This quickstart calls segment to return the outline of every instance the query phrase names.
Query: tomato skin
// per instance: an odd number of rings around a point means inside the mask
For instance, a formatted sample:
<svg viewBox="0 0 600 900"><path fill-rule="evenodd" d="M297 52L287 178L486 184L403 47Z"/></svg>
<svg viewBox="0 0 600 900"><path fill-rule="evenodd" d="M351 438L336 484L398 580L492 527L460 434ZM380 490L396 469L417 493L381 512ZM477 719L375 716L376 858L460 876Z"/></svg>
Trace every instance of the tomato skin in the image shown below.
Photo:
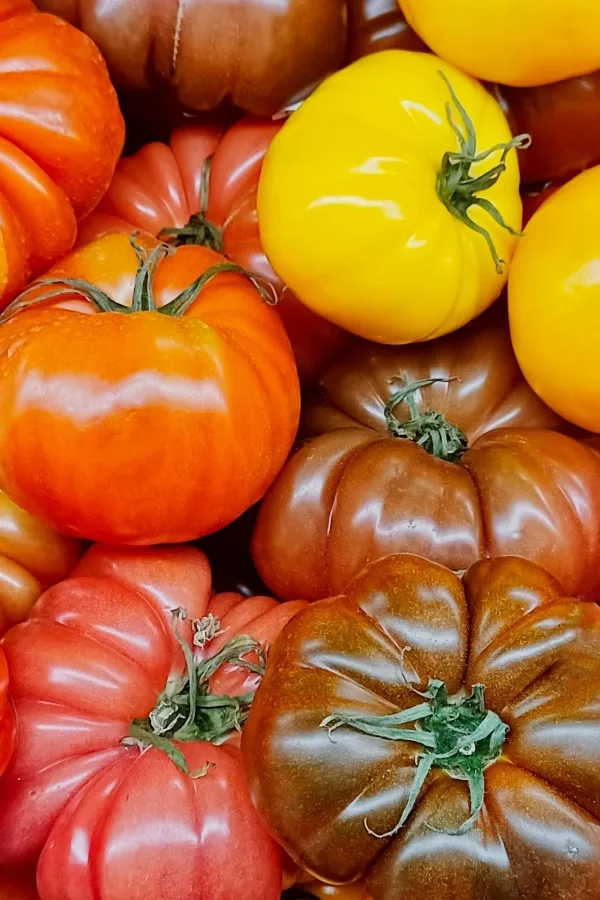
<svg viewBox="0 0 600 900"><path fill-rule="evenodd" d="M348 61L353 61L371 53L389 49L400 49L424 51L428 48L409 25L396 0L348 0L349 35Z"/></svg>
<svg viewBox="0 0 600 900"><path fill-rule="evenodd" d="M596 336L600 321L598 306L600 298L600 280L597 269L597 244L600 226L596 200L600 195L600 166L581 174L563 186L541 206L528 224L527 235L515 260L509 286L509 308L512 339L521 368L532 387L547 404L566 419L587 430L600 432L600 407L596 387L600 373L596 342Z"/></svg>
<svg viewBox="0 0 600 900"><path fill-rule="evenodd" d="M202 778L194 780L180 772L162 751L123 746L132 719L146 717L166 685L167 677L181 673L184 659L170 627L171 612L185 602L191 619L219 613L225 633L198 651L198 659L212 656L229 636L254 632L259 641L274 642L284 622L306 604L281 605L268 597L246 600L237 595L210 595L210 572L205 555L190 546L140 549L94 546L83 557L74 576L44 593L27 622L10 630L2 643L15 679L13 698L19 727L16 753L0 785L0 866L29 866L38 860L38 888L41 900L136 899L152 900L219 900L242 893L253 900L277 900L282 878L280 852L256 817L243 777L235 740L218 747L199 741L179 745L193 771L212 761L214 767ZM237 682L230 672L217 683L220 689L244 690L248 672L238 670ZM234 868L225 860L240 856ZM82 836L89 840L82 855Z"/></svg>
<svg viewBox="0 0 600 900"><path fill-rule="evenodd" d="M322 377L323 397L305 411L302 433L311 437L290 458L260 506L252 543L253 558L261 578L279 597L314 600L336 594L370 561L392 553L414 552L459 572L486 556L520 555L548 568L570 594L596 600L600 555L600 465L592 451L558 431L568 427L529 388L518 368L504 321L495 319L495 309L468 328L423 347L392 348L366 344L349 359L337 361ZM433 410L461 428L468 438L468 449L457 463L437 458L412 441L392 436L383 411L401 382L432 378L448 379L414 394L418 414ZM404 403L394 413L403 423L410 417Z"/></svg>
<svg viewBox="0 0 600 900"><path fill-rule="evenodd" d="M226 254L230 259L267 280L276 290L278 299L277 310L285 325L293 347L301 379L306 383L314 383L328 362L350 339L331 323L307 309L286 289L269 264L260 243L256 198L262 162L272 138L281 129L281 124L247 117L224 132L212 125L190 125L174 130L168 145L156 142L146 145L134 155L121 160L106 195L95 212L80 226L78 243L84 244L106 233L142 229L156 236L165 228L182 228L203 208L202 187L205 176L203 172L206 159L212 156L206 218L221 230Z"/></svg>
<svg viewBox="0 0 600 900"><path fill-rule="evenodd" d="M87 215L98 202L108 185L124 143L124 122L104 63L97 49L86 36L56 17L37 13L32 2L3 3L0 42L0 94L2 101L0 118L0 309L5 305L27 282L67 253L75 242L77 220Z"/></svg>
<svg viewBox="0 0 600 900"><path fill-rule="evenodd" d="M35 879L23 878L15 876L11 874L0 872L0 897L4 900L39 900L39 896L35 888Z"/></svg>
<svg viewBox="0 0 600 900"><path fill-rule="evenodd" d="M7 661L3 651L0 646L0 776L4 773L12 755L15 739L15 719L12 704L9 698L8 690L9 684L9 677Z"/></svg>
<svg viewBox="0 0 600 900"><path fill-rule="evenodd" d="M242 740L245 766L254 800L270 828L291 855L322 878L343 883L364 876L372 900L418 900L426 883L431 900L447 898L450 885L470 900L534 897L544 900L595 900L600 869L600 717L596 703L600 668L600 609L565 598L562 589L543 569L514 558L480 561L463 578L420 557L398 554L371 564L338 596L315 603L291 621L272 650L269 667L258 692ZM379 834L394 828L407 802L421 747L410 742L386 740L344 726L329 735L323 719L336 713L366 717L397 713L423 703L413 691L426 689L429 679L443 680L451 696L478 683L484 686L485 707L509 726L500 757L484 770L484 808L472 827L463 834L454 833L470 816L467 782L454 779L442 767L432 769L404 828L383 840L368 833L364 821ZM565 828L573 852L564 852Z"/></svg>
<svg viewBox="0 0 600 900"><path fill-rule="evenodd" d="M529 133L532 137L532 145L519 156L522 182L528 185L550 181L562 181L600 161L600 72L594 72L588 75L534 88L512 88L499 85L495 87L495 94L506 114L514 134Z"/></svg>
<svg viewBox="0 0 600 900"><path fill-rule="evenodd" d="M549 0L541 6L534 0L493 0L483 5L477 0L449 0L442 5L436 0L398 0L410 25L437 54L473 76L482 80L520 87L544 85L600 70L600 51L595 36L600 26L600 9L594 0L575 0L567 4L562 0Z"/></svg>
<svg viewBox="0 0 600 900"><path fill-rule="evenodd" d="M497 103L481 85L429 54L391 50L367 56L327 79L289 119L271 143L263 168L257 197L262 244L274 270L305 305L350 332L381 343L397 344L428 340L457 329L488 307L499 295L507 278L506 265L499 273L485 239L457 218L437 194L436 185L445 154L459 150L458 139L448 120L449 89L439 72L446 76L473 122L480 151L511 140L510 130ZM514 229L521 229L521 214L516 153L511 150L506 159L507 169L485 195ZM470 207L469 215L488 230L500 258L510 261L517 238L498 225L480 208ZM490 158L471 167L471 174L484 174L491 166ZM427 301L416 305L414 299L427 283Z"/></svg>
<svg viewBox="0 0 600 900"><path fill-rule="evenodd" d="M101 48L118 87L152 92L157 107L179 104L192 111L210 111L225 103L232 103L256 115L271 116L280 110L292 96L342 63L346 40L345 0L279 0L275 5L269 0L231 0L224 6L222 0L192 0L183 7L175 0L164 0L157 6L154 0L142 0L132 7L131 0L113 0L108 7L100 0L35 0L38 7L58 14L83 28ZM260 40L248 38L260 34Z"/></svg>
<svg viewBox="0 0 600 900"><path fill-rule="evenodd" d="M299 411L299 385L292 354L282 325L247 277L222 273L212 280L184 316L175 318L155 312L95 314L93 304L71 295L32 303L2 326L0 354L1 389L0 457L3 462L2 485L8 494L38 518L65 534L119 544L177 543L221 528L260 498L285 460L295 435ZM71 255L49 275L59 278L77 277L90 281L118 302L131 304L133 278L139 264L126 234L109 235ZM160 263L154 280L157 305L162 306L223 257L203 247L182 247ZM44 383L43 391L29 390L34 383Z"/></svg>

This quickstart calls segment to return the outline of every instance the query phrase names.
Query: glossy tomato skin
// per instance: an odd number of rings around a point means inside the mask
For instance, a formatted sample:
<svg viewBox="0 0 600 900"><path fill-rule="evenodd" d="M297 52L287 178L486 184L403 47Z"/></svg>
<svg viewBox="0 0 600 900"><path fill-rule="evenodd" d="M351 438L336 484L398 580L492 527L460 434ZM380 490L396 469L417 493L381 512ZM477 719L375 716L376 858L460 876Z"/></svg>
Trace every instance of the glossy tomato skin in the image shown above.
<svg viewBox="0 0 600 900"><path fill-rule="evenodd" d="M37 520L15 504L6 494L0 491L0 637L8 627L25 619L44 588L67 577L74 567L82 549L78 541L59 534Z"/></svg>
<svg viewBox="0 0 600 900"><path fill-rule="evenodd" d="M581 174L562 187L541 206L528 225L527 236L516 259L509 289L509 304L511 332L516 354L526 378L543 400L568 420L585 429L600 433L600 407L596 387L600 373L596 337L600 321L598 306L600 291L597 244L600 233L600 219L596 202L600 194L600 166Z"/></svg>
<svg viewBox="0 0 600 900"><path fill-rule="evenodd" d="M11 670L15 673L14 701L19 728L16 754L0 786L0 866L33 865L41 852L37 884L41 900L85 900L92 897L155 900L221 900L241 893L256 900L277 900L281 884L281 853L259 822L248 795L235 742L218 747L199 741L179 745L193 772L211 761L214 765L203 778L192 779L180 772L163 752L121 745L132 719L147 716L170 677L182 671L183 657L171 629L171 612L185 602L191 619L219 613L228 637L250 630L272 643L286 618L274 600L259 615L258 604L235 597L211 596L209 568L204 554L188 546L142 549L95 546L82 558L75 576L48 590L39 601L29 621L9 631L3 642ZM238 671L238 681L224 673L233 690L244 689L248 673Z"/></svg>
<svg viewBox="0 0 600 900"><path fill-rule="evenodd" d="M133 156L121 160L105 197L97 209L80 227L78 243L83 244L111 231L145 230L156 237L165 228L184 228L193 216L204 209L203 182L209 186L206 218L221 230L225 252L229 258L264 278L275 288L278 300L277 309L285 325L293 347L300 375L304 383L315 383L327 363L350 340L342 331L304 306L286 289L269 264L260 243L256 198L262 163L272 138L281 129L281 123L247 117L224 132L211 125L190 125L174 130L168 145L157 142L146 145ZM207 157L212 157L209 178L204 172Z"/></svg>
<svg viewBox="0 0 600 900"><path fill-rule="evenodd" d="M129 0L117 0L108 6L98 0L35 0L38 7L58 14L81 27L99 46L105 57L117 86L144 91L158 87L157 96L170 105L175 101L192 111L210 111L228 101L256 115L271 115L279 111L295 93L339 66L343 59L346 39L345 0L287 0L274 4L268 0L233 0L224 7L221 0L194 0L183 5L176 0L161 0L160 4L145 0L133 6Z"/></svg>
<svg viewBox="0 0 600 900"><path fill-rule="evenodd" d="M0 455L3 459L3 487L20 505L63 533L120 544L175 543L215 531L239 515L260 498L282 465L294 438L299 414L299 384L290 346L280 321L246 276L221 273L206 286L184 316L175 318L155 312L95 314L93 304L69 294L35 302L20 311L2 327ZM78 250L49 274L54 278L81 277L107 292L115 301L130 305L138 260L127 235L116 233ZM159 263L154 284L157 306L164 306L211 266L224 262L217 253L201 247L182 247ZM30 386L41 378L45 388L31 392Z"/></svg>
<svg viewBox="0 0 600 900"><path fill-rule="evenodd" d="M550 84L568 78L587 74L600 69L600 51L595 36L600 26L600 8L595 0L576 0L568 4L560 0L549 0L541 6L534 0L509 0L501 3L494 0L482 5L478 0L449 0L442 5L435 0L400 0L400 5L409 23L434 52L476 78L517 87L527 87Z"/></svg>
<svg viewBox="0 0 600 900"><path fill-rule="evenodd" d="M522 183L533 184L549 181L564 180L600 161L600 71L537 88L512 88L499 85L494 90L506 114L514 134L529 133L532 137L532 146L520 154L520 164Z"/></svg>
<svg viewBox="0 0 600 900"><path fill-rule="evenodd" d="M600 727L597 705L600 653L600 612L597 606L565 599L561 586L545 571L524 560L509 558L478 562L461 581L455 574L420 557L399 554L369 565L338 597L314 604L291 621L272 650L269 668L257 696L243 736L243 751L253 797L273 833L293 857L324 879L344 883L365 874L368 893L376 900L417 900L425 887L432 900L449 896L488 900L534 897L544 900L595 900L600 869L600 786L598 762ZM406 803L416 770L415 743L385 740L343 726L330 735L320 724L332 713L363 716L392 714L422 702L413 689L425 689L430 678L444 681L450 695L482 683L486 708L497 714L510 729L499 758L484 771L484 807L473 827L462 834L452 834L470 816L467 782L456 780L439 767L432 770L405 826L393 837L379 838L368 833L364 823L379 834L394 828Z"/></svg>
<svg viewBox="0 0 600 900"><path fill-rule="evenodd" d="M15 718L12 704L9 698L8 690L9 686L9 677L7 661L1 647L0 650L0 776L4 773L12 755L15 739Z"/></svg>
<svg viewBox="0 0 600 900"><path fill-rule="evenodd" d="M348 56L350 62L371 53L389 49L401 49L422 51L428 48L408 24L396 0L348 0L349 39Z"/></svg>
<svg viewBox="0 0 600 900"><path fill-rule="evenodd" d="M124 125L115 93L99 51L85 35L53 16L39 14L30 0L14 0L3 4L0 13L0 92L2 99L0 116L0 309L33 277L66 254L75 242L77 220L87 215L98 202L108 186L124 143Z"/></svg>
<svg viewBox="0 0 600 900"><path fill-rule="evenodd" d="M459 141L448 119L449 89L440 73L445 75L472 120L480 152L512 139L500 106L481 85L429 54L391 50L365 57L327 79L286 122L269 147L259 183L258 208L262 245L275 271L306 306L356 335L383 343L398 344L428 340L457 329L488 307L499 295L507 277L506 265L499 273L485 239L458 219L439 197L436 187L445 153L459 150ZM507 169L485 195L513 228L520 229L522 209L518 191L519 176L516 153L507 155ZM470 207L469 215L488 230L500 258L509 262L517 239L480 208ZM492 157L472 167L472 174L483 175L497 160ZM427 283L427 296L415 303Z"/></svg>
<svg viewBox="0 0 600 900"><path fill-rule="evenodd" d="M367 344L350 359L335 364L323 377L324 397L307 410L303 432L313 436L290 458L260 507L253 539L253 556L260 576L278 596L313 600L338 593L368 562L390 553L414 552L461 572L484 556L521 555L548 567L570 593L595 599L598 582L600 470L593 452L553 429L566 427L530 390L518 370L505 325L491 318L423 348L383 348ZM439 460L411 441L389 435L383 409L400 383L433 377L457 379L427 387L415 395L418 411L435 410L463 429L469 439L469 448L459 463ZM400 421L409 415L402 405L394 409Z"/></svg>

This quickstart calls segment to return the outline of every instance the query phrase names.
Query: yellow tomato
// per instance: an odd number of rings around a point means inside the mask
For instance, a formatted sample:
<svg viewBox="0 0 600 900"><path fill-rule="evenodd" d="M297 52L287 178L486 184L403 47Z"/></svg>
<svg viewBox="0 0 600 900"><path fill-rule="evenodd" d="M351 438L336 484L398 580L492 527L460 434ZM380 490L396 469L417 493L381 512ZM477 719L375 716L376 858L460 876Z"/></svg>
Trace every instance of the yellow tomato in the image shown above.
<svg viewBox="0 0 600 900"><path fill-rule="evenodd" d="M481 79L516 86L537 86L589 73L600 68L600 0L400 0L400 5L410 25L436 53L468 73Z"/></svg>
<svg viewBox="0 0 600 900"><path fill-rule="evenodd" d="M600 166L580 174L547 200L531 219L513 262L509 283L509 304L511 331L515 352L525 376L535 391L549 406L566 419L588 430L600 432Z"/></svg>
<svg viewBox="0 0 600 900"><path fill-rule="evenodd" d="M511 135L502 111L490 94L477 82L429 54L392 50L368 56L327 79L288 121L275 138L266 157L259 188L258 207L261 238L271 264L294 293L310 308L351 332L375 341L393 344L427 340L459 328L494 302L507 280L507 267L498 261L512 258L522 215L516 151L509 152ZM477 151L467 131L473 125ZM495 211L508 227L504 227L491 215Z"/></svg>

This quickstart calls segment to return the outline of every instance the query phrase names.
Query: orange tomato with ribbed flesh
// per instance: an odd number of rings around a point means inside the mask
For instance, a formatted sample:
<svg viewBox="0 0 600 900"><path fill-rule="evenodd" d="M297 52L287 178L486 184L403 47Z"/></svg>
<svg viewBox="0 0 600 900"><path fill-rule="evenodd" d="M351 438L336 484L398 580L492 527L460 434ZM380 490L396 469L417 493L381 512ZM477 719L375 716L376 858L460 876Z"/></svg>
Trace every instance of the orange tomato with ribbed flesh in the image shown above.
<svg viewBox="0 0 600 900"><path fill-rule="evenodd" d="M301 379L305 382L314 382L331 359L349 340L349 336L336 326L309 310L287 289L271 267L262 248L258 227L257 192L263 160L273 137L281 128L281 123L247 117L225 131L211 125L190 125L175 130L168 144L153 142L141 148L135 155L121 159L107 193L97 209L80 227L79 243L85 243L107 233L139 229L177 244L191 243L208 246L223 252L232 260L267 280L277 292L277 308L292 343Z"/></svg>
<svg viewBox="0 0 600 900"><path fill-rule="evenodd" d="M124 142L124 125L116 96L100 53L88 37L56 16L38 13L30 0L4 0L0 13L0 308L6 304L27 282L69 251L75 242L78 219L87 215L100 200L109 183Z"/></svg>
<svg viewBox="0 0 600 900"><path fill-rule="evenodd" d="M295 437L299 413L299 384L292 353L283 325L250 279L213 250L191 245L174 250L151 239L139 244L125 234L111 234L75 252L15 304L0 331L0 486L19 505L65 535L120 544L176 543L218 530L262 497L283 463Z"/></svg>

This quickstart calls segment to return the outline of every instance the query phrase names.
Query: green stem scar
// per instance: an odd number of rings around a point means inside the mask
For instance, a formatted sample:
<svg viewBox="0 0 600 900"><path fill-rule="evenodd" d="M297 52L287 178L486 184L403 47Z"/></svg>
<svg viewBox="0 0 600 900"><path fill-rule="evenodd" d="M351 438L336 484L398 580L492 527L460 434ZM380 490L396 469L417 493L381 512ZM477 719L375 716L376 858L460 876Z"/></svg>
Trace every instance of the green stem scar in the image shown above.
<svg viewBox="0 0 600 900"><path fill-rule="evenodd" d="M205 287L219 275L226 273L238 274L248 278L268 305L277 305L277 296L273 287L252 273L235 263L224 261L210 267L190 285L171 301L158 308L155 300L154 283L157 267L161 261L175 252L175 247L162 243L150 250L138 243L139 234L135 233L128 238L139 262L132 293L132 305L129 307L115 301L94 284L78 278L52 278L34 283L19 295L3 313L3 318L12 315L32 302L40 302L64 295L77 294L95 306L98 312L128 314L143 312L152 312L171 317L182 317L196 301ZM29 300L31 294L35 299Z"/></svg>
<svg viewBox="0 0 600 900"><path fill-rule="evenodd" d="M511 150L527 149L533 141L528 134L519 135L506 143L496 145L482 152L477 152L475 129L466 109L462 106L452 85L444 73L440 73L448 88L454 106L460 115L464 132L454 119L451 102L446 103L446 116L459 141L460 152L445 152L437 178L436 189L439 197L451 214L486 240L498 274L503 273L504 261L500 259L489 231L474 221L469 214L471 206L478 206L491 216L496 223L514 236L523 236L505 222L499 210L487 199L476 195L493 187L506 170L506 158ZM470 175L471 166L483 161L501 151L500 162L478 177Z"/></svg>
<svg viewBox="0 0 600 900"><path fill-rule="evenodd" d="M416 391L437 383L447 383L453 379L432 378L411 382L407 381L402 387L393 394L386 406L384 412L387 427L390 434L394 437L408 439L423 447L430 454L440 459L450 462L458 462L468 447L468 439L462 429L445 419L443 415L434 411L419 413L414 396ZM395 408L404 401L407 405L410 413L410 419L402 423L394 413Z"/></svg>
<svg viewBox="0 0 600 900"><path fill-rule="evenodd" d="M499 759L509 728L497 714L485 708L483 684L474 685L471 693L449 697L444 681L430 680L427 691L421 694L424 702L401 712L385 716L346 716L334 714L325 718L320 724L331 734L341 727L348 727L365 734L393 741L406 741L420 745L426 751L418 754L416 771L406 804L396 825L389 831L382 834L373 831L365 818L364 826L370 835L379 838L389 838L398 834L414 810L426 780L432 769L441 769L453 778L468 782L470 796L470 816L454 834L463 834L472 829L482 812L485 792L484 771Z"/></svg>
<svg viewBox="0 0 600 900"><path fill-rule="evenodd" d="M237 635L228 641L219 652L197 664L191 646L180 634L179 624L188 617L185 610L179 609L173 612L173 630L185 658L186 674L170 681L147 718L134 720L130 727L129 736L122 741L126 745L137 745L143 748L153 747L165 753L183 773L193 778L204 777L210 768L210 763L197 772L190 772L185 757L174 742L206 741L219 746L242 727L248 716L255 692L235 696L210 694L209 679L226 663L263 676L265 671L265 655L260 645L247 635ZM210 639L219 633L219 623L214 617L192 623L196 634L208 634ZM259 662L254 663L243 658L249 654L255 654Z"/></svg>

